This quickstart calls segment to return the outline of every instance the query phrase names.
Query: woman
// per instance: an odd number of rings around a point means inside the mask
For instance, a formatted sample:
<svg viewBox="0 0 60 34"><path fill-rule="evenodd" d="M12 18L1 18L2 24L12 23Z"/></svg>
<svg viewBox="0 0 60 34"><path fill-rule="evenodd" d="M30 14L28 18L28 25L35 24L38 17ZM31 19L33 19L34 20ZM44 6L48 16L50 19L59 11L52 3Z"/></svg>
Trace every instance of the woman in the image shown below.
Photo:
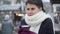
<svg viewBox="0 0 60 34"><path fill-rule="evenodd" d="M4 20L2 23L2 34L13 34L14 28L13 22L12 21L9 15L5 15Z"/></svg>
<svg viewBox="0 0 60 34"><path fill-rule="evenodd" d="M53 26L53 22L51 21L53 21L51 17L47 14L45 12L43 8L43 4L41 0L27 0L26 4L27 8L27 12L25 16L25 22L29 25L31 26L29 30L36 33L37 34L54 34Z"/></svg>

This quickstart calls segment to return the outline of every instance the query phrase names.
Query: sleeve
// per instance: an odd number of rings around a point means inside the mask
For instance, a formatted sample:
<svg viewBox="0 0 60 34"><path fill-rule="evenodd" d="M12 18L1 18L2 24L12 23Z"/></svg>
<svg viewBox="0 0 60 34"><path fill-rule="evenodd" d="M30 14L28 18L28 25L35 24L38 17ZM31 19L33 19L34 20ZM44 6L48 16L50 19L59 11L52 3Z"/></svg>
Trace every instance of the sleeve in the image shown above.
<svg viewBox="0 0 60 34"><path fill-rule="evenodd" d="M12 21L11 21L10 25L13 31L14 31L14 25Z"/></svg>

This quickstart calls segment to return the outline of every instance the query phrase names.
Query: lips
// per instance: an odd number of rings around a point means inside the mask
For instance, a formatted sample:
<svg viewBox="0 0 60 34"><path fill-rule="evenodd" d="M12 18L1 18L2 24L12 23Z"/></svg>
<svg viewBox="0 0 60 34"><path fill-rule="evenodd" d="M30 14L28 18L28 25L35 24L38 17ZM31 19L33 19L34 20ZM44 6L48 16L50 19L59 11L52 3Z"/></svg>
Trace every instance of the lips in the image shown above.
<svg viewBox="0 0 60 34"><path fill-rule="evenodd" d="M29 13L28 16L32 16L34 14Z"/></svg>

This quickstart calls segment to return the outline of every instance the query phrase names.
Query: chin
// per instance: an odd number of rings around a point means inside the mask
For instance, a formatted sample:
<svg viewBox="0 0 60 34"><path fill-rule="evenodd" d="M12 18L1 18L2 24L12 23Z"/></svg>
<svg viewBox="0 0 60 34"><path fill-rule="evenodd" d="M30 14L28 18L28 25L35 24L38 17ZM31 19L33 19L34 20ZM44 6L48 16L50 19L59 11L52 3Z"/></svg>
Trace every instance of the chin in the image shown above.
<svg viewBox="0 0 60 34"><path fill-rule="evenodd" d="M27 16L31 16L33 15L29 15Z"/></svg>
<svg viewBox="0 0 60 34"><path fill-rule="evenodd" d="M30 13L28 16L32 16Z"/></svg>

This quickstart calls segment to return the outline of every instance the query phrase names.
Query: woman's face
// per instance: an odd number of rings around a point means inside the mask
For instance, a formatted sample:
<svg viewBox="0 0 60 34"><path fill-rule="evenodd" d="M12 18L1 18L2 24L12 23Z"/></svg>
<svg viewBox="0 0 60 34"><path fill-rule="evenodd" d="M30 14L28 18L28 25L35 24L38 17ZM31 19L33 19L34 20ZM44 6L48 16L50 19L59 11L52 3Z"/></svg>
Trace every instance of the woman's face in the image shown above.
<svg viewBox="0 0 60 34"><path fill-rule="evenodd" d="M28 2L27 7L27 12L28 16L31 16L37 13L41 10L43 9L39 8L35 5L33 4L29 4Z"/></svg>

